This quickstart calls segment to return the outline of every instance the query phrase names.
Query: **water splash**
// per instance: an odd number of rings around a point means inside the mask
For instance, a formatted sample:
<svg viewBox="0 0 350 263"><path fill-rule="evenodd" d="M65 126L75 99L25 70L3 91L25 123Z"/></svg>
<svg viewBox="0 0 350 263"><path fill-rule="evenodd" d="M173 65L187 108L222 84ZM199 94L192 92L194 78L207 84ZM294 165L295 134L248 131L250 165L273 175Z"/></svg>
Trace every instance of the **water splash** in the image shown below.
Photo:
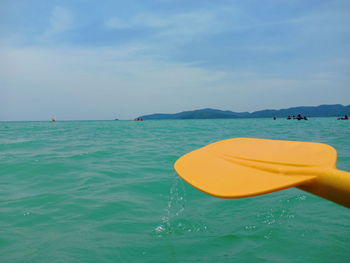
<svg viewBox="0 0 350 263"><path fill-rule="evenodd" d="M179 219L182 213L184 212L186 204L185 193L185 189L183 183L177 176L170 189L169 198L167 203L167 207L165 209L165 215L161 218L162 223L155 228L155 233L156 232L158 236L162 236L162 234L169 234L175 232L183 228L183 222Z"/></svg>
<svg viewBox="0 0 350 263"><path fill-rule="evenodd" d="M206 225L198 221L198 219L196 216L195 220L192 218L188 218L184 215L187 201L186 198L185 186L182 180L177 176L173 184L170 189L169 197L166 209L165 210L165 215L161 219L161 224L153 229L158 237L162 237L165 235L190 233L202 232L208 229Z"/></svg>

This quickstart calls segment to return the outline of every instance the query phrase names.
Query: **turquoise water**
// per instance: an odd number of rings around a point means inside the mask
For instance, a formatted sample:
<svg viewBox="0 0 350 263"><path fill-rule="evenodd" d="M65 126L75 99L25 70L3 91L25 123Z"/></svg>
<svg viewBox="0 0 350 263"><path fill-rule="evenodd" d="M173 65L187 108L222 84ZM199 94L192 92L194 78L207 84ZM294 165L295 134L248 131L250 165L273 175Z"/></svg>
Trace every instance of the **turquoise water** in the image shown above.
<svg viewBox="0 0 350 263"><path fill-rule="evenodd" d="M173 169L173 164L178 157L194 149L219 140L236 137L248 137L310 141L326 143L335 147L339 153L338 168L350 171L350 121L338 121L333 118L315 118L308 121L296 121L259 119L156 121L135 122L131 121L22 122L0 122L0 262L210 262L350 262L350 210L294 188L262 196L244 199L227 200L211 197L189 186L178 177Z"/></svg>

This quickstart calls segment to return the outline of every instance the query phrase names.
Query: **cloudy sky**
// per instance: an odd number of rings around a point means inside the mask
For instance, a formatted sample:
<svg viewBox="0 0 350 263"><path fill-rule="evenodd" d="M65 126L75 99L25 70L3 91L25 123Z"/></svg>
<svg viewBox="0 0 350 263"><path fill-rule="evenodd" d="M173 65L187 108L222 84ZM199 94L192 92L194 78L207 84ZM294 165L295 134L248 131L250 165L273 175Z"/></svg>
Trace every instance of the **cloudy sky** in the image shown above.
<svg viewBox="0 0 350 263"><path fill-rule="evenodd" d="M155 113L170 113L207 107L236 111L252 111L271 108L276 109L297 106L328 104L350 104L350 0L180 0L54 0L50 1L34 0L0 0L0 120L46 120L52 117L59 119L131 119L139 115Z"/></svg>

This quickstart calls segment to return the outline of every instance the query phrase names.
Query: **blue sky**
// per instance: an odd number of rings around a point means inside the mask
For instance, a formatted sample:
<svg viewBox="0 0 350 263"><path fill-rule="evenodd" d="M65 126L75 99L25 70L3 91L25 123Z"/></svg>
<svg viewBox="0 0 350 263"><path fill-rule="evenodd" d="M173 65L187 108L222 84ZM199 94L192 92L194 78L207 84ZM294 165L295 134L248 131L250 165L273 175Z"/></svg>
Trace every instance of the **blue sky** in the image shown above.
<svg viewBox="0 0 350 263"><path fill-rule="evenodd" d="M207 1L175 0L123 1L65 0L57 1L21 0L1 0L0 8L0 120L45 120L53 117L57 119L130 119L143 114L160 113L170 113L207 107L237 111L253 111L262 109L339 103L348 105L350 96L350 1L344 0L284 0Z"/></svg>

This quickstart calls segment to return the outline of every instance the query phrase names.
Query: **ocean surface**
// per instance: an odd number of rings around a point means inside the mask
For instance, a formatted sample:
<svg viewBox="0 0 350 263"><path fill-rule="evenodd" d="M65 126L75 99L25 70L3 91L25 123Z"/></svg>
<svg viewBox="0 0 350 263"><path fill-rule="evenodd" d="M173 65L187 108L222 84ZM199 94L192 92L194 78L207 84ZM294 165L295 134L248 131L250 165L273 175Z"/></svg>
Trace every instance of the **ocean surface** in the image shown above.
<svg viewBox="0 0 350 263"><path fill-rule="evenodd" d="M309 141L331 144L338 152L338 168L350 171L350 121L339 121L334 118L312 118L307 121L260 119L199 120L149 121L140 122L122 121L4 122L0 122L0 263L23 262L93 262L276 262L280 263L293 262L350 262L350 210L341 206L294 188L261 196L242 199L221 199L209 196L193 188L179 178L173 169L174 162L185 153L219 140L237 137L247 137Z"/></svg>

